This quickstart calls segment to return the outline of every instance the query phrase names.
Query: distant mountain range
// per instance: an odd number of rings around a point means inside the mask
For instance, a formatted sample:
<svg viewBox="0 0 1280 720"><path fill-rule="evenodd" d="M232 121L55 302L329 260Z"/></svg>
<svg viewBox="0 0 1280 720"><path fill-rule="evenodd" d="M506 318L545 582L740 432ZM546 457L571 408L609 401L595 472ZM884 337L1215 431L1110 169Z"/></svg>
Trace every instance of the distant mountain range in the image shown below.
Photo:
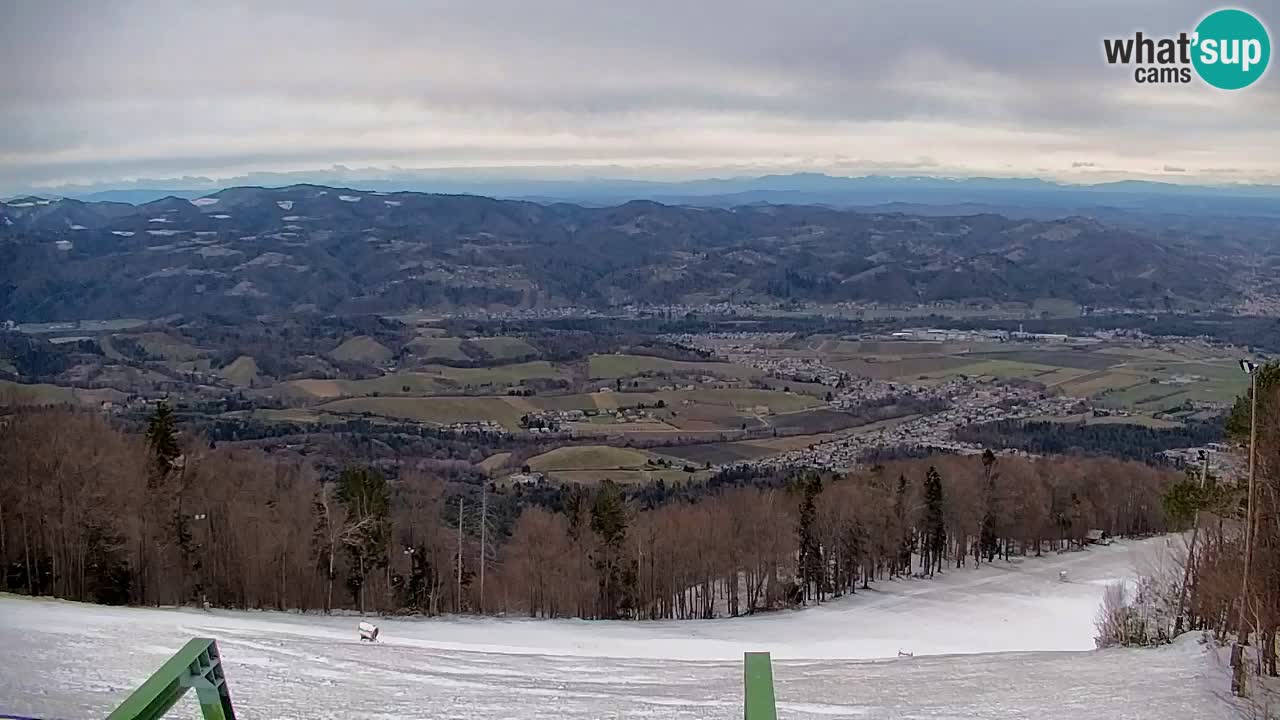
<svg viewBox="0 0 1280 720"><path fill-rule="evenodd" d="M1141 181L1126 181L1087 185L1065 184L1036 179L905 177L838 177L813 173L668 182L601 178L563 180L527 179L491 172L337 170L299 173L257 173L221 183L206 178L142 181L118 187L68 187L59 195L89 201L144 203L165 197L196 198L228 185L282 187L303 183L356 186L373 191L391 192L410 191L593 205L614 205L640 199L678 205L729 207L756 203L829 205L835 207L859 207L895 204L973 208L1022 217L1054 217L1112 211L1208 216L1280 217L1280 186L1264 185L1201 186Z"/></svg>
<svg viewBox="0 0 1280 720"><path fill-rule="evenodd" d="M914 303L944 301L1004 302L1056 298L1084 304L1158 309L1235 307L1251 294L1274 292L1276 230L1214 222L1208 234L1163 226L1151 230L1119 227L1086 217L1030 221L988 214L937 217L799 205L747 205L731 208L675 206L640 200L604 207L296 184L282 188L233 187L198 198L169 197L138 205L23 196L0 205L0 318L35 321L208 312L244 317L285 312L365 313L417 309L548 307L567 304L609 307L627 303L784 302L789 301Z"/></svg>

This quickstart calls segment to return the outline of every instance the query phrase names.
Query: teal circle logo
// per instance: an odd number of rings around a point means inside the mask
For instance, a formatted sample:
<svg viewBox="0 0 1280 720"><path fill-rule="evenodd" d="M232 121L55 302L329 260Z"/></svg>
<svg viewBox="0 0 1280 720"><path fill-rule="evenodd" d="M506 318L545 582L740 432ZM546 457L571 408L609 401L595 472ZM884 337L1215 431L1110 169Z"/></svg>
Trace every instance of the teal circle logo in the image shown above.
<svg viewBox="0 0 1280 720"><path fill-rule="evenodd" d="M1196 28L1192 61L1196 71L1205 82L1214 87L1226 90L1236 90L1250 86L1264 74L1270 59L1270 38L1264 25L1250 13L1235 9L1223 9L1206 16Z"/></svg>

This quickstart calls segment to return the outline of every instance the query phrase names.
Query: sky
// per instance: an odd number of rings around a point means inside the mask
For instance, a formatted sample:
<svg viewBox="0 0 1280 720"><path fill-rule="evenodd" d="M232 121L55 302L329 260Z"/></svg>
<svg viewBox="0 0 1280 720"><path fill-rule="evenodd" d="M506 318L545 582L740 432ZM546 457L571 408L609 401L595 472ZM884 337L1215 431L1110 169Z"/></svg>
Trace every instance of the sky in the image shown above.
<svg viewBox="0 0 1280 720"><path fill-rule="evenodd" d="M1080 0L1054 4L1021 0L646 0L642 2L539 0L304 2L65 1L12 0L0 6L0 192L146 178L227 177L251 172L316 170L331 167L498 169L531 176L677 178L806 171L845 175L1036 176L1081 183L1140 178L1187 182L1280 182L1280 72L1274 67L1250 89L1227 93L1202 84L1139 86L1131 69L1105 64L1102 38L1186 32L1218 5L1194 0ZM1280 37L1280 0L1252 0L1251 10Z"/></svg>

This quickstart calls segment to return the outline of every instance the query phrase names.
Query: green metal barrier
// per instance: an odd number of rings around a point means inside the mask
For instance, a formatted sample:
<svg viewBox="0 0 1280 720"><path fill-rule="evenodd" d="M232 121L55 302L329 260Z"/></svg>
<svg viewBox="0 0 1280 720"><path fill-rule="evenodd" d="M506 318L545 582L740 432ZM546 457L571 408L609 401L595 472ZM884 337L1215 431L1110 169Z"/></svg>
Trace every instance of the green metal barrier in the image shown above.
<svg viewBox="0 0 1280 720"><path fill-rule="evenodd" d="M776 705L770 654L766 652L749 652L744 654L744 720L776 720Z"/></svg>
<svg viewBox="0 0 1280 720"><path fill-rule="evenodd" d="M107 720L158 720L190 689L195 690L205 720L236 720L216 643L213 639L196 638L191 640L124 701L116 710L109 715Z"/></svg>

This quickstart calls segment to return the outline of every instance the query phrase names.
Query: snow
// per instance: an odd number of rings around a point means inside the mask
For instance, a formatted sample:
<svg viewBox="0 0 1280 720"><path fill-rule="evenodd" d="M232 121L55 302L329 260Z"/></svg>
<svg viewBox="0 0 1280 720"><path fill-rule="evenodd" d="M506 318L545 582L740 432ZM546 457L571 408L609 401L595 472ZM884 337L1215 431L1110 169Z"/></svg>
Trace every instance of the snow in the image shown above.
<svg viewBox="0 0 1280 720"><path fill-rule="evenodd" d="M182 231L175 230L165 229L155 229L151 230L147 230L146 232L151 235L156 236L171 236L177 234Z"/></svg>
<svg viewBox="0 0 1280 720"><path fill-rule="evenodd" d="M882 589L805 610L714 621L624 622L474 618L375 620L381 630L377 645L358 641L357 618L262 612L114 608L0 595L0 647L6 648L0 672L0 713L69 718L103 716L191 636L217 638L233 698L245 718L740 718L742 651L771 650L781 718L1023 718L1076 720L1232 717L1221 698L1223 678L1192 635L1164 649L1091 651L1092 619L1106 579L1126 577L1135 554L1155 541L1026 561L1009 567L951 570L941 579L881 583ZM184 700L181 717L195 717L195 700ZM1070 583L1057 582L1060 568L1069 569ZM914 652L914 658L895 658L898 650Z"/></svg>
<svg viewBox="0 0 1280 720"><path fill-rule="evenodd" d="M135 235L135 232L131 231L110 231L114 235L124 237L131 237Z"/></svg>
<svg viewBox="0 0 1280 720"><path fill-rule="evenodd" d="M358 202L362 199L361 196L339 195L339 200L346 202L352 202L350 203Z"/></svg>
<svg viewBox="0 0 1280 720"><path fill-rule="evenodd" d="M63 240L55 241L55 246L58 250L63 251L68 251L73 248L73 244L71 241Z"/></svg>
<svg viewBox="0 0 1280 720"><path fill-rule="evenodd" d="M281 220L288 222L297 221L305 219L303 216L293 215L285 216Z"/></svg>
<svg viewBox="0 0 1280 720"><path fill-rule="evenodd" d="M82 225L76 224L72 224L74 225L70 225L69 229L75 231L80 231L87 230L87 227Z"/></svg>
<svg viewBox="0 0 1280 720"><path fill-rule="evenodd" d="M172 221L171 219L162 217L153 218L148 220L148 222L153 223L171 223Z"/></svg>
<svg viewBox="0 0 1280 720"><path fill-rule="evenodd" d="M199 207L213 205L219 202L219 198L198 198L190 200L192 205Z"/></svg>
<svg viewBox="0 0 1280 720"><path fill-rule="evenodd" d="M9 203L6 204L10 207L22 208L35 206L35 202L31 202L27 202Z"/></svg>
<svg viewBox="0 0 1280 720"><path fill-rule="evenodd" d="M384 204L388 206L395 207L401 206L401 201L389 200L383 200Z"/></svg>
<svg viewBox="0 0 1280 720"><path fill-rule="evenodd" d="M13 225L13 221L8 217L6 215L3 219L6 226L10 226Z"/></svg>
<svg viewBox="0 0 1280 720"><path fill-rule="evenodd" d="M285 200L287 201L277 201L276 203L279 208L287 211L292 209L294 203L291 201Z"/></svg>
<svg viewBox="0 0 1280 720"><path fill-rule="evenodd" d="M227 214L215 214L210 217L217 219L229 219L231 216Z"/></svg>

